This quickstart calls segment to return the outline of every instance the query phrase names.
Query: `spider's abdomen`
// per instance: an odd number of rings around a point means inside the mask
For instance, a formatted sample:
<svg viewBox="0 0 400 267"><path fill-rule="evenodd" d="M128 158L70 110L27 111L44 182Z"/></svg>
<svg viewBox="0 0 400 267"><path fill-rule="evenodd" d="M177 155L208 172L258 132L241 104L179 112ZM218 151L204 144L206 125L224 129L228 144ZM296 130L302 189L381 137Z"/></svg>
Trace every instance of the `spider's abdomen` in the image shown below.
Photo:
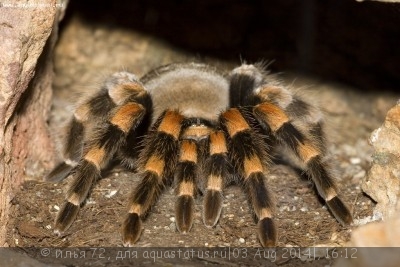
<svg viewBox="0 0 400 267"><path fill-rule="evenodd" d="M153 122L164 110L171 109L178 109L186 118L201 118L210 121L216 121L220 112L227 108L229 104L229 85L225 77L215 71L204 65L191 63L193 64L178 64L168 65L150 73L142 78L145 88L150 94L152 98L154 110L153 117Z"/></svg>

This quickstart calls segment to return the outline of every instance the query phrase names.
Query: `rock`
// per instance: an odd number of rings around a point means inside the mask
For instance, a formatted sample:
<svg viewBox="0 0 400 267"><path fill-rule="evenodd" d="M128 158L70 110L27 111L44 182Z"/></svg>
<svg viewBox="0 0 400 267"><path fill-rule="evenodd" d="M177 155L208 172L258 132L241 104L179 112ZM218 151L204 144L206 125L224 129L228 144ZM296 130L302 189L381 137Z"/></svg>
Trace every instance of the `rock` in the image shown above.
<svg viewBox="0 0 400 267"><path fill-rule="evenodd" d="M351 240L349 245L357 247L400 247L400 215L398 215L384 222L373 222L359 228L355 230L352 234Z"/></svg>
<svg viewBox="0 0 400 267"><path fill-rule="evenodd" d="M372 267L376 266L397 267L400 261L400 255L398 252L398 248L400 245L400 214L384 222L374 222L361 227L355 230L352 235L350 243L346 245L348 259L344 259L344 257L336 262L334 266L337 267Z"/></svg>
<svg viewBox="0 0 400 267"><path fill-rule="evenodd" d="M397 105L388 111L384 124L373 132L370 138L370 142L374 149L373 160L372 165L365 179L362 184L362 190L377 202L374 212L374 215L381 214L383 219L385 220L400 212L400 203L399 199L400 185L400 102Z"/></svg>
<svg viewBox="0 0 400 267"><path fill-rule="evenodd" d="M388 111L384 124L373 132L369 140L374 149L372 165L365 179L362 184L362 189L377 202L374 212L375 219L381 218L385 221L377 222L373 222L360 227L353 232L350 243L346 245L353 248L352 252L356 252L355 257L350 259L342 259L336 262L335 266L348 267L397 266L400 261L400 255L395 249L390 247L400 247L400 203L399 198L400 184L400 101L399 103Z"/></svg>
<svg viewBox="0 0 400 267"><path fill-rule="evenodd" d="M53 0L44 0L39 3L33 0L26 1L11 1L0 5L0 35L3 39L0 43L0 92L0 189L0 225L6 225L9 207L15 191L18 187L27 177L33 175L38 176L53 163L53 146L50 140L46 122L51 101L51 85L53 77L52 55L57 35L57 26L65 9L67 1L60 1L57 6ZM5 246L5 226L0 229L0 246Z"/></svg>

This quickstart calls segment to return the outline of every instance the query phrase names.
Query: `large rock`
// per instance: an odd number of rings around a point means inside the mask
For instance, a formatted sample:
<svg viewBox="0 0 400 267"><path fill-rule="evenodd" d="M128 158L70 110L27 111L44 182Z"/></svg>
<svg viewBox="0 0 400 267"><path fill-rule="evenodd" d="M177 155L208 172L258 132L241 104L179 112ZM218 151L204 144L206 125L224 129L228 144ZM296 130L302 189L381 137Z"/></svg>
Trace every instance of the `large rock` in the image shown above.
<svg viewBox="0 0 400 267"><path fill-rule="evenodd" d="M29 176L42 174L45 168L52 164L53 147L49 137L46 122L51 100L51 85L53 77L52 53L57 36L57 25L65 9L67 1L59 1L58 6L54 0L43 0L39 2L34 0L25 1L9 1L0 5L0 35L2 40L0 44L0 149L0 209L1 213L0 224L4 226L7 222L8 210L16 189ZM8 246L5 242L5 227L0 228L0 246Z"/></svg>
<svg viewBox="0 0 400 267"><path fill-rule="evenodd" d="M400 255L397 248L389 248L392 247L400 247L400 203L399 198L400 184L400 103L400 102L388 111L384 124L373 132L370 138L370 142L374 149L372 166L362 184L362 189L377 202L374 212L374 219L383 219L383 221L370 223L360 227L352 233L351 240L347 245L353 249L352 252L356 252L353 257L342 259L336 262L335 266L346 267L370 267L377 266L394 267L399 265L400 259Z"/></svg>
<svg viewBox="0 0 400 267"><path fill-rule="evenodd" d="M370 139L370 142L374 149L373 160L372 165L362 185L362 189L377 202L377 204L374 211L375 217L381 217L385 220L400 212L400 203L399 199L400 187L400 102L397 105L388 111L384 124L373 132Z"/></svg>
<svg viewBox="0 0 400 267"><path fill-rule="evenodd" d="M400 256L398 247L400 247L400 215L397 215L384 222L383 221L370 223L355 230L352 234L351 241L347 244L348 248L344 248L347 250L347 254L343 253L339 255L338 260L333 267L395 267L399 266Z"/></svg>

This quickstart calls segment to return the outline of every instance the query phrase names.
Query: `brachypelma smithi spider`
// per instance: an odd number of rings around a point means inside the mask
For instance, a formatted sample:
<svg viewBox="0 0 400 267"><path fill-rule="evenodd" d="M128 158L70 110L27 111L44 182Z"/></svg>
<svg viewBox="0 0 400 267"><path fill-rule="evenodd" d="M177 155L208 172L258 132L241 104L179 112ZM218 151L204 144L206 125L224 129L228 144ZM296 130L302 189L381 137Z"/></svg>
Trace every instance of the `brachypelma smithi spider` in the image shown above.
<svg viewBox="0 0 400 267"><path fill-rule="evenodd" d="M128 214L122 226L123 245L132 246L140 237L142 230L142 220L154 204L165 186L174 184L176 192L176 227L181 232L188 232L191 228L194 215L194 199L198 191L203 192L203 223L211 228L218 222L222 208L224 186L233 181L242 185L258 223L258 236L262 246L275 246L277 239L277 231L273 220L274 206L271 195L266 186L266 174L271 164L271 152L277 146L285 145L290 148L302 163L305 171L312 179L320 195L338 221L343 224L352 223L352 215L339 198L329 164L325 159L326 151L322 126L322 117L317 109L294 94L266 72L261 64L249 65L244 63L225 76L208 65L190 63L167 65L154 70L139 79L129 72L118 72L109 77L98 92L78 106L69 125L64 148L65 161L59 165L47 176L47 180L60 181L72 173L73 181L69 188L64 205L59 212L55 224L55 232L60 233L66 230L73 222L93 183L101 177L101 171L117 158L127 167L138 171L141 181L133 191L128 203Z"/></svg>

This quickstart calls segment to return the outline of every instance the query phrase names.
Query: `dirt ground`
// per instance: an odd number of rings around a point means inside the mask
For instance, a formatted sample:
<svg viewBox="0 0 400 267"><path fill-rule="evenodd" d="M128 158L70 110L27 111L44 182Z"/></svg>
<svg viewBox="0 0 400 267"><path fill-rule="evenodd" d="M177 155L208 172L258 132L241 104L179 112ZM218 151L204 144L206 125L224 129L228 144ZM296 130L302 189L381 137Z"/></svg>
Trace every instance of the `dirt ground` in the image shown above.
<svg viewBox="0 0 400 267"><path fill-rule="evenodd" d="M326 116L330 158L336 168L341 197L351 208L355 222L352 227L343 227L337 222L317 196L313 186L308 180L301 179L294 169L286 165L274 165L268 175L268 183L277 200L276 222L278 226L278 247L345 246L354 227L371 220L374 203L361 192L360 184L368 169L371 159L372 150L368 143L369 134L381 124L388 109L395 103L399 96L388 93L373 93L318 79L288 73L280 76L294 88L301 88L319 102ZM40 177L29 177L12 201L12 215L7 226L9 246L21 247L121 247L120 225L127 211L126 202L128 194L138 183L137 175L117 167L96 184L72 227L61 238L53 234L53 223L58 210L62 206L69 179L59 184L42 182ZM93 90L107 73L125 68L140 75L153 67L175 61L186 61L195 58L147 36L100 26L87 25L75 18L65 29L58 45L55 58L56 70L56 79L54 83L54 106L51 113L50 124L54 138L58 139L60 130L70 114L76 95L85 90ZM166 189L144 223L144 230L137 247L259 247L256 232L256 225L250 213L245 195L239 187L231 186L225 190L223 210L218 225L211 229L205 227L201 221L202 196L196 198L196 210L193 228L188 234L181 234L176 231L174 209L175 197L172 189ZM206 62L215 63L224 68L231 67L232 63L205 58ZM85 42L80 42L84 36Z"/></svg>

